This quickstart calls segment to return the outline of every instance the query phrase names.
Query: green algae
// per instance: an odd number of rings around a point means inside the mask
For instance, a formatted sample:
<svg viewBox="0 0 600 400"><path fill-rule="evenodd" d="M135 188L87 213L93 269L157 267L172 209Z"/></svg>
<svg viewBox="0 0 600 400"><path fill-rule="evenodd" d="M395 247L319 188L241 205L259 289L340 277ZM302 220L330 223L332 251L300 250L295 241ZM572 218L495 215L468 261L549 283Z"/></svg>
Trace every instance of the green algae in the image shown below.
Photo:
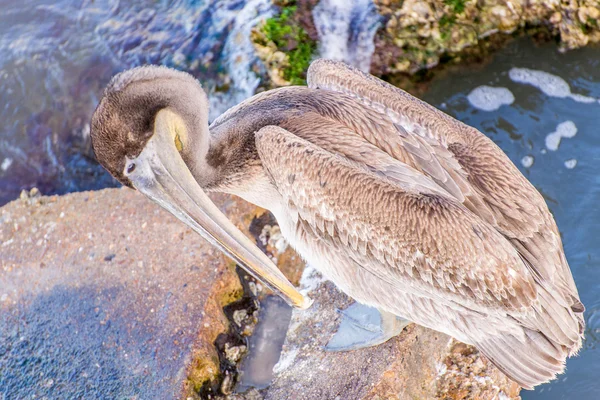
<svg viewBox="0 0 600 400"><path fill-rule="evenodd" d="M315 41L310 38L305 29L300 26L297 17L297 7L294 1L288 1L281 7L279 15L273 17L266 20L259 28L260 31L266 41L272 43L276 49L275 51L279 51L285 54L287 60L281 67L281 74L283 79L293 85L304 85L306 82L306 72L314 54L317 46Z"/></svg>
<svg viewBox="0 0 600 400"><path fill-rule="evenodd" d="M458 13L459 14L464 12L465 8L465 0L444 0L444 4L448 5L452 10L454 13Z"/></svg>

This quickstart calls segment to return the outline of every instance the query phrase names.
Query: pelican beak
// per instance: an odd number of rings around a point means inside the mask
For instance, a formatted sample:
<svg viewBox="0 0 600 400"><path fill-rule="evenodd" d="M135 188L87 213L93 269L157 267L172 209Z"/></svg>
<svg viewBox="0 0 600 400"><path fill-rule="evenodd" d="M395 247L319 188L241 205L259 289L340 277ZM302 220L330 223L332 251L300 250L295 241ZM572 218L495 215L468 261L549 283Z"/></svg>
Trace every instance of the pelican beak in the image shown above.
<svg viewBox="0 0 600 400"><path fill-rule="evenodd" d="M138 157L126 161L125 172L134 187L170 212L243 267L246 271L282 297L289 305L303 309L309 307L312 301L300 293L285 277L267 256L247 237L231 223L210 199L197 183L182 158L178 150L187 136L186 128L180 116L168 109L163 109L156 115L153 135Z"/></svg>

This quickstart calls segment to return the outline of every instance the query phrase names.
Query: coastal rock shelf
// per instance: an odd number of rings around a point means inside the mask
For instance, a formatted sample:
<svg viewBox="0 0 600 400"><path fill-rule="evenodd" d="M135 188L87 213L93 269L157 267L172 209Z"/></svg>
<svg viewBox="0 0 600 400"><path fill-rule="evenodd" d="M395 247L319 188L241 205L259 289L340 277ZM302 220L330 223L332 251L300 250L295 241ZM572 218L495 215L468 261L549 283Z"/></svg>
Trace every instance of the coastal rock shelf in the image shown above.
<svg viewBox="0 0 600 400"><path fill-rule="evenodd" d="M131 189L108 189L48 197L23 197L0 208L0 397L17 398L33 396L54 398L223 398L215 391L208 397L202 389L224 387L223 363L214 346L218 336L230 328L222 308L242 297L242 289L232 263L174 218ZM470 348L453 342L446 336L411 324L402 335L378 347L345 353L324 352L322 348L337 327L339 317L336 308L344 308L352 301L316 275L314 270L306 270L300 283L316 302L308 311L295 311L273 382L267 389L225 396L230 399L325 399L484 398L505 394L507 398L518 398L518 389ZM215 201L242 230L255 237L262 236L264 249L277 257L279 266L295 281L298 277L299 259L289 250L280 249L277 230L262 210L229 196L215 196Z"/></svg>
<svg viewBox="0 0 600 400"><path fill-rule="evenodd" d="M519 32L557 39L561 50L572 50L600 41L600 3L594 0L557 1L449 0L379 0L354 2L350 13L340 2L324 0L272 0L280 8L279 15L257 24L250 36L258 55L268 70L268 77L262 76L264 87L275 87L302 83L310 60L310 48L319 50L313 57L341 59L375 75L391 79L398 74L411 74L437 66L442 60L459 62L484 57L507 41L511 34ZM336 51L331 52L325 49L334 46Z"/></svg>
<svg viewBox="0 0 600 400"><path fill-rule="evenodd" d="M24 198L12 202L0 209L0 398L119 398L162 399L177 398L197 391L204 385L218 384L220 362L213 343L219 334L227 331L229 324L222 307L241 297L242 289L232 263L180 222L135 191L128 189L107 189L102 191L74 193L63 196ZM221 195L217 202L237 224L247 226L255 207Z"/></svg>
<svg viewBox="0 0 600 400"><path fill-rule="evenodd" d="M248 400L259 398L266 400L293 399L297 400L320 399L326 400L343 399L361 400L446 399L519 399L520 388L482 357L474 348L455 341L448 336L413 324L409 325L400 335L379 346L348 352L325 352L323 349L339 325L340 315L336 310L346 308L353 301L337 290L333 284L322 280L314 269L306 268L301 282L315 303L306 311L294 310L279 364L274 367L275 377L269 388L262 391L257 398L255 393L241 399Z"/></svg>
<svg viewBox="0 0 600 400"><path fill-rule="evenodd" d="M557 38L563 50L572 50L600 40L600 3L593 0L578 0L566 2L557 1L451 0L440 1L430 0L425 1L415 0L374 0L385 22L375 38L375 51L372 64L372 72L381 75L403 72L413 73L420 69L436 66L443 54L449 54L453 57L460 57L462 52L482 45L488 37L497 34L509 34L523 28L543 28L551 35Z"/></svg>

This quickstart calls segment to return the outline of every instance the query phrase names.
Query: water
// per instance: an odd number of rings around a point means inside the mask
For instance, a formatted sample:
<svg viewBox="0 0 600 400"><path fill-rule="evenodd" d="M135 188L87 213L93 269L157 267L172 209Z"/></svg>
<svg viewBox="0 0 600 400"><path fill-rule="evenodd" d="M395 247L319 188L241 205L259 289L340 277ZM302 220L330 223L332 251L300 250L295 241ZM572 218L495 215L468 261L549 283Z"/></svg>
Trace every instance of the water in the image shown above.
<svg viewBox="0 0 600 400"><path fill-rule="evenodd" d="M251 387L262 389L267 387L271 382L273 378L273 369L279 360L292 312L291 307L284 302L279 296L268 296L261 301L261 309L258 317L259 321L252 335L248 341L249 349L249 353L244 359L240 367L241 373L240 381L237 391L241 393Z"/></svg>
<svg viewBox="0 0 600 400"><path fill-rule="evenodd" d="M162 64L189 71L199 79L209 95L211 120L227 109L253 94L259 83L257 72L264 73L264 68L257 58L249 38L252 27L275 13L271 0L144 0L138 1L100 0L0 0L0 119L3 123L0 129L0 205L17 197L22 189L37 187L45 194L61 193L119 185L94 160L89 137L89 119L105 85L114 73L143 64ZM324 0L315 10L315 19L325 45L321 50L323 56L342 59L367 71L373 49L373 38L380 19L371 0L360 0L351 8L341 6L339 1Z"/></svg>
<svg viewBox="0 0 600 400"><path fill-rule="evenodd" d="M16 197L22 188L37 186L45 193L59 193L110 186L117 184L94 162L89 141L89 119L104 86L115 72L146 63L161 63L190 71L201 80L211 99L211 118L253 93L259 81L253 71L261 68L246 37L252 25L274 13L270 0L144 0L133 2L110 0L0 0L0 122L0 204ZM537 47L526 40L513 43L496 55L487 65L464 68L439 76L422 98L489 135L543 194L556 218L564 240L565 250L587 311L586 341L580 356L569 360L567 374L533 392L523 392L524 399L594 399L600 389L597 377L600 370L600 249L596 238L600 232L600 136L597 128L600 124L600 48L591 48L560 54L553 45ZM339 1L325 0L313 13L323 42L320 47L321 55L345 60L364 70L368 67L373 46L372 39L379 22L370 1L356 2L353 8L339 12Z"/></svg>
<svg viewBox="0 0 600 400"><path fill-rule="evenodd" d="M423 99L470 125L479 129L495 141L544 196L559 226L566 254L583 302L587 309L585 315L587 323L586 340L579 356L568 360L566 373L553 382L543 385L533 392L522 391L522 399L597 399L600 392L600 249L598 242L600 226L600 102L600 48L591 48L559 54L554 45L535 46L528 40L520 40L501 51L485 66L460 69L435 79ZM474 106L469 100L469 95L477 88L483 86L506 88L497 97L489 96L487 104ZM507 90L514 96L514 101L508 101Z"/></svg>
<svg viewBox="0 0 600 400"><path fill-rule="evenodd" d="M374 36L381 22L381 18L376 9L372 0L357 0L351 3L343 0L321 0L313 10L313 19L319 35L319 49L320 57L330 59L344 61L368 73L371 62L371 56L374 50Z"/></svg>
<svg viewBox="0 0 600 400"><path fill-rule="evenodd" d="M89 119L105 85L114 73L142 64L163 64L189 71L201 80L211 100L211 119L253 93L259 82L254 70L261 70L249 39L249 31L258 21L271 15L274 9L270 0L184 0L162 1L153 0L131 1L105 0L0 0L0 119L3 123L0 129L0 205L18 196L21 189L37 186L44 194L101 188L118 184L94 160L89 138Z"/></svg>

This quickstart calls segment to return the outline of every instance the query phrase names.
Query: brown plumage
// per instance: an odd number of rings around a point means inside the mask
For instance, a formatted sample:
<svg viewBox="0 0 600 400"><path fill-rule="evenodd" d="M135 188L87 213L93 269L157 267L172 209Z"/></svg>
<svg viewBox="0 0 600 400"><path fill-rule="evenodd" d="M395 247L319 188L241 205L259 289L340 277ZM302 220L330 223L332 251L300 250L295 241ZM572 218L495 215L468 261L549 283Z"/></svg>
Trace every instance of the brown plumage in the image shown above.
<svg viewBox="0 0 600 400"><path fill-rule="evenodd" d="M308 87L288 87L261 93L222 114L207 130L205 97L197 83L193 84L182 73L150 67L128 75L115 77L93 118L92 139L99 162L126 184L125 164L139 155L153 133L151 127L157 103L181 115L190 137L179 153L198 183L206 190L230 192L273 211L285 236L298 252L353 298L474 345L507 375L527 389L547 381L563 371L565 359L580 350L584 326L583 308L563 251L559 231L542 197L490 138L391 85L339 62L316 60L308 71ZM137 146L125 144L127 138L137 140Z"/></svg>

